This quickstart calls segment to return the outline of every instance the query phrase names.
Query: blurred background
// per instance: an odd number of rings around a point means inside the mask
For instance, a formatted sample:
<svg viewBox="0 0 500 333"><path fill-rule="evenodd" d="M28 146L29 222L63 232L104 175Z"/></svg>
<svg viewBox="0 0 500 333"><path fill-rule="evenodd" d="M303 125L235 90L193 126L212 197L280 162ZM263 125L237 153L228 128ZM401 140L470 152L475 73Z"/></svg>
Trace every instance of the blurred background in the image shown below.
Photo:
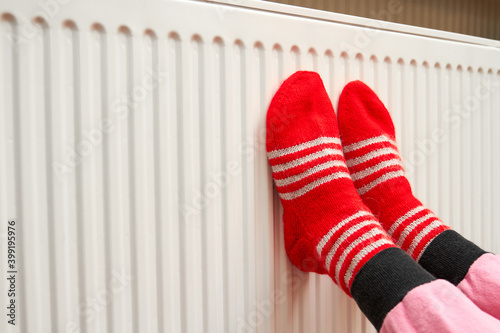
<svg viewBox="0 0 500 333"><path fill-rule="evenodd" d="M381 0L276 0L275 2L335 12L393 22L447 31L500 40L500 0Z"/></svg>

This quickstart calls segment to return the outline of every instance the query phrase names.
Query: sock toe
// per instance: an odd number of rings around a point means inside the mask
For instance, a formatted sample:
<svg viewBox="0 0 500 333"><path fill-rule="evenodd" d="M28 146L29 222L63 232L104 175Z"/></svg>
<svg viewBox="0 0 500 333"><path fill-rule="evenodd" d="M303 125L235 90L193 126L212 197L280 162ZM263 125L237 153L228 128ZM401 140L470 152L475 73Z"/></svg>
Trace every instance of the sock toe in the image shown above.
<svg viewBox="0 0 500 333"><path fill-rule="evenodd" d="M300 71L295 73L283 82L270 104L267 116L267 128L272 128L272 131L267 131L267 150L271 151L283 146L282 140L285 136L288 145L296 145L308 140L310 140L311 133L327 133L333 136L339 136L335 114L328 95L327 94L320 76L317 72ZM312 116L315 121L309 121Z"/></svg>
<svg viewBox="0 0 500 333"><path fill-rule="evenodd" d="M370 136L370 133L379 133L384 134L392 140L395 140L395 129L390 115L387 109L372 89L360 81L352 81L346 85L341 94L339 100L338 118L340 131L342 134L343 143L348 144L362 140ZM358 128L355 132L349 129L354 126Z"/></svg>

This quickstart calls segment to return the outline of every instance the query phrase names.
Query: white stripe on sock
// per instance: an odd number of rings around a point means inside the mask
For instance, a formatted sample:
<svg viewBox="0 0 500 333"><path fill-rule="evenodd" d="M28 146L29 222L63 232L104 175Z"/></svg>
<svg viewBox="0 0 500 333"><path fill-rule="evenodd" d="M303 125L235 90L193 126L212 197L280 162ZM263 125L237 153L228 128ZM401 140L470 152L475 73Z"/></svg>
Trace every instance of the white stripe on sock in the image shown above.
<svg viewBox="0 0 500 333"><path fill-rule="evenodd" d="M303 143L297 145L282 149L274 150L267 153L269 159L271 159L288 155L306 149L323 144L330 144L332 143L341 145L340 139L335 137L319 137L319 138Z"/></svg>
<svg viewBox="0 0 500 333"><path fill-rule="evenodd" d="M280 193L280 197L284 200L292 200L297 198L303 195L321 185L336 179L347 178L345 179L350 179L350 174L345 172L337 172L318 179L304 186L298 190L292 192Z"/></svg>
<svg viewBox="0 0 500 333"><path fill-rule="evenodd" d="M392 236L395 231L399 226L399 225L405 221L409 218L418 213L426 209L426 208L422 206L418 206L414 208L406 213L393 223L391 227L388 231L388 233L392 238Z"/></svg>
<svg viewBox="0 0 500 333"><path fill-rule="evenodd" d="M369 167L361 171L351 174L351 178L355 181L362 179L368 176L385 168L392 166L398 166L398 165L402 167L401 162L399 159L390 159L392 160L383 161L375 165L376 166Z"/></svg>
<svg viewBox="0 0 500 333"><path fill-rule="evenodd" d="M437 218L431 213L428 214L412 222L408 225L406 227L400 235L397 242L396 243L400 248L404 242L413 230L416 227L420 224L432 218Z"/></svg>
<svg viewBox="0 0 500 333"><path fill-rule="evenodd" d="M291 176L287 178L275 180L276 186L279 187L288 185L299 181L313 174L323 170L337 166L343 166L347 169L344 160L335 160L333 161L329 161L315 166L298 175Z"/></svg>
<svg viewBox="0 0 500 333"><path fill-rule="evenodd" d="M422 250L419 254L417 258L415 258L415 261L418 263L420 259L426 250L429 245L431 244L433 239L431 240L424 246Z"/></svg>
<svg viewBox="0 0 500 333"><path fill-rule="evenodd" d="M356 190L361 195L365 194L366 193L378 185L388 180L399 177L404 176L404 171L400 170L400 171L389 172L383 175L366 185Z"/></svg>
<svg viewBox="0 0 500 333"><path fill-rule="evenodd" d="M439 227L442 226L442 222L439 220L435 220L423 229L413 240L411 244L408 249L407 253L411 256L412 256L414 251L419 244L425 236L429 234L430 232Z"/></svg>
<svg viewBox="0 0 500 333"><path fill-rule="evenodd" d="M346 162L349 168L354 166L360 164L377 157L387 155L395 155L395 157L399 158L399 154L398 151L393 148L383 148L375 150L374 150L367 153L361 156L354 158L348 159Z"/></svg>
<svg viewBox="0 0 500 333"><path fill-rule="evenodd" d="M379 240L370 244L358 253L353 259L351 263L348 268L344 277L344 282L347 287L349 286L349 282L354 272L354 270L359 263L365 256L370 254L373 251L382 246L387 245L392 245L392 242L386 239L387 238L383 238Z"/></svg>
<svg viewBox="0 0 500 333"><path fill-rule="evenodd" d="M358 222L342 233L335 242L331 248L327 256L325 261L325 265L327 270L330 271L331 262L336 253L344 241L353 234L357 231L366 226L373 225L375 222L372 220L365 220L361 222ZM373 231L368 231L371 232Z"/></svg>
<svg viewBox="0 0 500 333"><path fill-rule="evenodd" d="M373 229L359 237L345 248L336 264L335 269L335 275L336 281L340 281L340 271L343 265L345 260L351 251L358 245L362 242L374 237L378 235L383 235L385 232L377 228ZM369 246L368 244L365 248ZM360 251L361 252L364 248Z"/></svg>
<svg viewBox="0 0 500 333"><path fill-rule="evenodd" d="M274 173L284 171L298 166L319 158L331 155L343 156L340 149L327 148L300 158L295 159L289 162L273 166L272 167L272 172Z"/></svg>
<svg viewBox="0 0 500 333"><path fill-rule="evenodd" d="M391 144L396 147L397 147L397 143L384 135L380 136L371 138L354 143L343 147L344 153L350 152L372 144L378 143L387 142Z"/></svg>
<svg viewBox="0 0 500 333"><path fill-rule="evenodd" d="M370 212L364 211L360 211L346 218L333 227L328 233L324 235L324 236L317 246L317 252L320 257L324 247L335 233L346 224L360 217L372 215Z"/></svg>

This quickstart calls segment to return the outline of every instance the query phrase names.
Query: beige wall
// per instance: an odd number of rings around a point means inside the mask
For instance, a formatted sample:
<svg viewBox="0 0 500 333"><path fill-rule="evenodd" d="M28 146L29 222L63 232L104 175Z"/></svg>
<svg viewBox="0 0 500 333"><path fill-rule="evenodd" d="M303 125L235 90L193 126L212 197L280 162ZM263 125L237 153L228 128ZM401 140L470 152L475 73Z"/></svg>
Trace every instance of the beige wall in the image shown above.
<svg viewBox="0 0 500 333"><path fill-rule="evenodd" d="M277 0L276 2L312 8L359 16L443 30L500 40L500 0L494 0L432 0L332 0Z"/></svg>

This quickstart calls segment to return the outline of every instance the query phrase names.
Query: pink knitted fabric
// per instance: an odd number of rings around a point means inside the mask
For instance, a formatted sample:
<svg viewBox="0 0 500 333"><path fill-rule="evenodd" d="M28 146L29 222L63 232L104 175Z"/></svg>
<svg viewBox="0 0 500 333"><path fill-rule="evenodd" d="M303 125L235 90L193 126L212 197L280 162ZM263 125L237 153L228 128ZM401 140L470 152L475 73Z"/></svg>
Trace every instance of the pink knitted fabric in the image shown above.
<svg viewBox="0 0 500 333"><path fill-rule="evenodd" d="M431 332L448 333L456 333L460 332L475 333L489 333L500 332L500 321L488 314L482 311L456 287L450 283L444 280L435 280L435 281L422 285L409 292L399 304L390 311L385 319L380 332L383 333L427 333Z"/></svg>

